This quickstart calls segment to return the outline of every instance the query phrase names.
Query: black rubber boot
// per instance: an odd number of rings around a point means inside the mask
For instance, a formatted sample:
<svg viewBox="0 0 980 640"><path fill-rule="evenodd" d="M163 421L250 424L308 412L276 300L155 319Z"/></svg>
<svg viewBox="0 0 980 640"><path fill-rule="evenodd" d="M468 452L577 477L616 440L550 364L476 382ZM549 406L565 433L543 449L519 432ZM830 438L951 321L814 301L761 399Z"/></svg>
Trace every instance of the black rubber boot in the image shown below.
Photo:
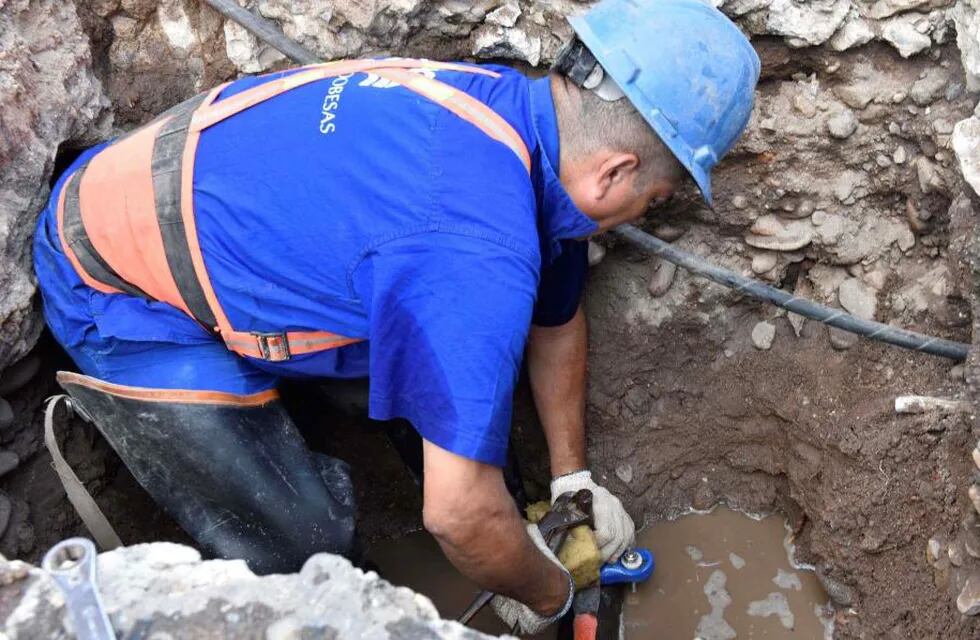
<svg viewBox="0 0 980 640"><path fill-rule="evenodd" d="M77 374L59 372L58 380L73 399L73 406L96 425L146 491L197 541L206 556L243 559L258 574L296 572L310 555L324 551L350 556L355 553L355 510L353 489L346 463L325 455L312 453L273 392L244 396L223 393L158 390L115 385Z"/></svg>

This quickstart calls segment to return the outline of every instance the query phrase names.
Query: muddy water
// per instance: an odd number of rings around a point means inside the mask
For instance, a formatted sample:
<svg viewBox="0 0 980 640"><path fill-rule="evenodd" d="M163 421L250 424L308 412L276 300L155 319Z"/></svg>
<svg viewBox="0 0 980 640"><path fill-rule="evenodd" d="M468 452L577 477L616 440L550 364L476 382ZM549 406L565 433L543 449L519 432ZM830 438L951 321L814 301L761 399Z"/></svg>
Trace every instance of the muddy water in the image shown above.
<svg viewBox="0 0 980 640"><path fill-rule="evenodd" d="M624 607L624 630L626 640L690 640L694 638L709 640L756 638L820 640L831 636L820 615L828 599L812 572L791 566L783 520L775 515L758 521L720 506L709 514L693 514L671 522L662 522L647 527L638 535L638 544L652 549L657 563L653 578L627 595Z"/></svg>
<svg viewBox="0 0 980 640"><path fill-rule="evenodd" d="M758 521L720 506L709 514L696 514L674 521L647 526L638 536L640 545L652 549L658 563L651 580L625 596L623 629L627 640L721 640L751 638L819 640L829 636L816 612L829 601L811 572L792 567L785 542L786 532L781 518L773 516ZM369 553L385 578L396 585L408 586L430 598L444 618L457 618L479 590L452 567L430 535L420 530L397 540L382 542ZM501 634L509 632L487 606L470 625L486 633ZM557 637L553 627L543 638Z"/></svg>
<svg viewBox="0 0 980 640"><path fill-rule="evenodd" d="M442 553L434 539L423 530L409 534L397 540L383 542L373 548L369 555L378 566L383 577L394 584L409 587L429 597L434 603L442 617L453 619L462 613L479 591L475 585L457 572ZM496 635L510 632L487 605L471 622L470 626L483 632ZM538 638L555 638L555 633L553 628L549 633L541 634Z"/></svg>

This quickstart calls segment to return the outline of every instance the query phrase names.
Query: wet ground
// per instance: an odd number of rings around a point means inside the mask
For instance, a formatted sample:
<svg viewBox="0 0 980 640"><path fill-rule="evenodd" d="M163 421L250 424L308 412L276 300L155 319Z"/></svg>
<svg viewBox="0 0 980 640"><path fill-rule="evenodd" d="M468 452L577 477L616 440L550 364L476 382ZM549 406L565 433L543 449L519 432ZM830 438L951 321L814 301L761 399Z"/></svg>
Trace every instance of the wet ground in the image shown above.
<svg viewBox="0 0 980 640"><path fill-rule="evenodd" d="M756 638L818 640L831 636L818 614L829 601L812 572L791 565L783 520L776 516L757 520L720 506L708 514L693 514L672 522L663 522L646 527L638 536L639 544L653 550L658 564L651 580L625 596L623 634L627 640L725 640L733 638ZM370 555L388 581L413 588L431 598L443 617L456 618L477 593L477 588L452 568L431 536L420 530L397 540L382 542L373 548ZM485 633L502 634L508 631L487 607L471 625ZM554 630L542 637L554 637Z"/></svg>
<svg viewBox="0 0 980 640"><path fill-rule="evenodd" d="M758 520L719 506L708 514L693 514L671 522L662 522L646 527L638 536L638 544L652 549L657 562L653 577L627 596L624 606L625 639L688 640L698 638L705 640L756 638L819 640L830 635L820 615L829 599L812 572L792 566L783 520L777 515Z"/></svg>

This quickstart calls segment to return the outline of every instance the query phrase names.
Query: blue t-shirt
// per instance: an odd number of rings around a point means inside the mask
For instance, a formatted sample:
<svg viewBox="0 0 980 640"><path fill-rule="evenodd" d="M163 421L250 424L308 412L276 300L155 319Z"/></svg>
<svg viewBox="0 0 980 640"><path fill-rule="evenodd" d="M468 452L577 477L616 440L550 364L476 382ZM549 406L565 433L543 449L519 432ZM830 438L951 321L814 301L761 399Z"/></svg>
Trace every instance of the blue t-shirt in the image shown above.
<svg viewBox="0 0 980 640"><path fill-rule="evenodd" d="M559 325L569 321L579 305L587 264L585 238L597 225L576 208L558 180L558 129L548 79L533 81L506 67L491 67L500 77L439 70L436 78L483 101L509 122L522 137L532 156L531 176L509 148L434 102L366 73L320 81L299 87L214 125L201 135L194 172L194 199L199 240L214 289L234 329L241 331L324 330L365 340L333 351L297 356L278 364L247 358L257 368L284 377L370 377L370 416L378 420L406 417L427 440L465 457L499 465L505 460L514 389L530 324ZM168 341L201 341L202 328L171 306L108 295L116 335L137 341L166 315ZM222 92L223 99L281 74L239 79ZM145 322L146 313L154 313L156 322Z"/></svg>

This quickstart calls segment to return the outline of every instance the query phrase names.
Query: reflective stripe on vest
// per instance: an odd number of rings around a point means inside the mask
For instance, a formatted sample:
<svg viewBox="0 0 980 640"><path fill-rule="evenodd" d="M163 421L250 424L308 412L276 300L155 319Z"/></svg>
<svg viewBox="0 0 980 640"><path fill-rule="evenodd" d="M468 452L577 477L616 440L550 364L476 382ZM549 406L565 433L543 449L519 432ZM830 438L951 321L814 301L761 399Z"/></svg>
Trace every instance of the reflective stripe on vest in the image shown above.
<svg viewBox="0 0 980 640"><path fill-rule="evenodd" d="M141 128L114 142L71 176L60 194L57 209L59 234L64 252L84 283L104 293L125 293L167 302L219 335L229 349L244 356L276 362L298 355L328 350L363 340L321 330L257 332L239 331L232 327L212 287L198 240L193 201L193 180L195 156L201 132L216 123L299 86L332 77L368 71L399 84L446 108L512 150L529 173L532 159L523 139L505 119L479 100L444 83L410 71L414 69L448 70L499 77L498 73L474 66L399 58L379 60L338 61L304 67L291 75L259 85L213 104L226 84L179 104Z"/></svg>

